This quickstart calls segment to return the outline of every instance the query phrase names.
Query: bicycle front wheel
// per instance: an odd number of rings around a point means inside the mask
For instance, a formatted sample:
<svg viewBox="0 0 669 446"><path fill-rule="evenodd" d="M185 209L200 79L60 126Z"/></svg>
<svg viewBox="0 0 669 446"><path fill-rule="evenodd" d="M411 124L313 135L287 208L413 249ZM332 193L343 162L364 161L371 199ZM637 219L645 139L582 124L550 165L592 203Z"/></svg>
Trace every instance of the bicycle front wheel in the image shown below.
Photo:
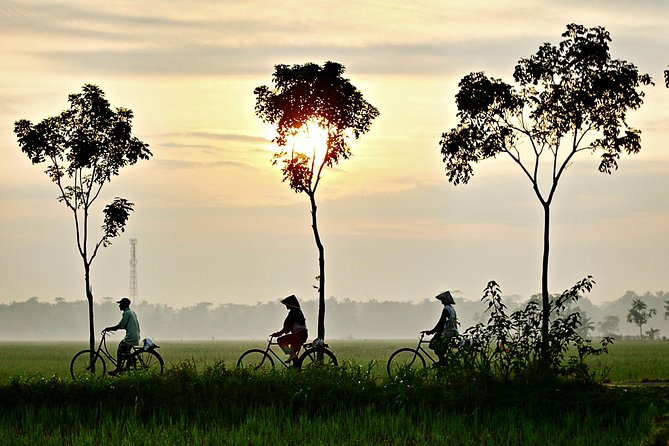
<svg viewBox="0 0 669 446"><path fill-rule="evenodd" d="M237 361L237 367L242 369L255 370L269 370L274 368L274 361L265 351L258 349L252 349L243 353Z"/></svg>
<svg viewBox="0 0 669 446"><path fill-rule="evenodd" d="M140 350L133 355L135 370L145 372L159 374L163 374L164 364L163 358L158 353L153 350Z"/></svg>
<svg viewBox="0 0 669 446"><path fill-rule="evenodd" d="M338 361L334 354L330 350L310 348L307 348L299 358L300 363L300 367L305 369L310 368L328 366L338 366ZM322 361L319 357L319 354L322 354Z"/></svg>
<svg viewBox="0 0 669 446"><path fill-rule="evenodd" d="M70 370L71 376L75 379L91 378L103 376L106 372L106 365L104 360L100 355L93 351L89 350L83 350L76 354L71 361L70 366ZM91 354L95 355L91 364Z"/></svg>
<svg viewBox="0 0 669 446"><path fill-rule="evenodd" d="M426 367L426 363L424 358L416 349L408 348L402 348L395 351L390 357L387 363L387 373L392 377L410 370L415 370Z"/></svg>

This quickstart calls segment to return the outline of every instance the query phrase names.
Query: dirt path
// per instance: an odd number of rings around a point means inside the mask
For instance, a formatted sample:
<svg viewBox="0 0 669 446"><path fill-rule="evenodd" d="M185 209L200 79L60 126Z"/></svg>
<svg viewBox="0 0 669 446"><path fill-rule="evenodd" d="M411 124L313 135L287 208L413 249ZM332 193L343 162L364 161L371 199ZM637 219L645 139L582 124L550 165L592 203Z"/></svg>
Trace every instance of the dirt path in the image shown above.
<svg viewBox="0 0 669 446"><path fill-rule="evenodd" d="M634 387L658 387L665 388L669 387L669 381L643 381L641 382L623 382L605 383L604 386L615 387L627 388Z"/></svg>

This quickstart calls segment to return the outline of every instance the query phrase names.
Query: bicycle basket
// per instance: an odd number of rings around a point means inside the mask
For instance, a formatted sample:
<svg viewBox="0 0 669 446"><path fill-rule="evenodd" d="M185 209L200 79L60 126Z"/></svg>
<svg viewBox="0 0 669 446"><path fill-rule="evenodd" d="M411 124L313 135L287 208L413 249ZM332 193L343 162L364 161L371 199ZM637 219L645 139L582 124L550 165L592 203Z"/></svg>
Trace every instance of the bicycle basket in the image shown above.
<svg viewBox="0 0 669 446"><path fill-rule="evenodd" d="M311 346L317 349L325 348L329 346L320 338L316 338L312 341Z"/></svg>
<svg viewBox="0 0 669 446"><path fill-rule="evenodd" d="M145 351L151 350L159 347L159 346L155 344L151 338L145 338L143 341L143 345L142 349Z"/></svg>

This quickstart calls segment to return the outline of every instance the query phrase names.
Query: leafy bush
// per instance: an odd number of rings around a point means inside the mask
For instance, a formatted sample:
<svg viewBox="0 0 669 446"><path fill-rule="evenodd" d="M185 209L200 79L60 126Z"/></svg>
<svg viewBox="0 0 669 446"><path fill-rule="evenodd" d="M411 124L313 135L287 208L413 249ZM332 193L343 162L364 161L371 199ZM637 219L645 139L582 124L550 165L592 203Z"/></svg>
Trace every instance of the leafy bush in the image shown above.
<svg viewBox="0 0 669 446"><path fill-rule="evenodd" d="M582 337L578 332L582 322L580 312L567 312L572 303L576 303L584 292L589 292L594 284L592 277L588 276L560 295L552 299L548 309L551 322L549 333L548 368L541 367L541 310L539 302L532 300L522 309L508 313L506 305L502 302L501 289L495 281L490 281L486 287L481 300L487 304L487 310L490 314L487 324L480 323L468 329L457 340L459 346L454 352L444 373L466 378L502 380L518 379L533 380L554 377L569 377L581 381L593 381L597 379L595 372L591 371L586 362L586 357L606 353L613 339L607 336L600 341L600 347L593 346L592 341Z"/></svg>

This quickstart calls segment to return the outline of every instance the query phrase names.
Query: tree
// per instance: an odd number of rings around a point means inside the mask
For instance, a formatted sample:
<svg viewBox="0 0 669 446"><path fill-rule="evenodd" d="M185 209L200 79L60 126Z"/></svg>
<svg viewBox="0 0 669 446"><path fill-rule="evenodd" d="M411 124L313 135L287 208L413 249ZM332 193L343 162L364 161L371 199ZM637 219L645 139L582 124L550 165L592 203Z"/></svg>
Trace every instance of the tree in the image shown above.
<svg viewBox="0 0 669 446"><path fill-rule="evenodd" d="M669 319L669 300L665 300L664 303L665 310L664 319Z"/></svg>
<svg viewBox="0 0 669 446"><path fill-rule="evenodd" d="M598 328L602 335L607 336L616 334L618 332L620 319L618 316L610 315L606 315L604 319L597 324Z"/></svg>
<svg viewBox="0 0 669 446"><path fill-rule="evenodd" d="M643 325L647 323L651 317L657 313L657 310L654 308L648 308L647 304L640 299L634 299L631 307L627 314L627 322L632 323L638 326L640 331L640 338L643 338L643 333L642 329Z"/></svg>
<svg viewBox="0 0 669 446"><path fill-rule="evenodd" d="M448 180L455 185L468 182L473 175L473 164L501 154L508 156L519 168L530 184L541 205L543 213L542 298L542 357L546 357L549 341L549 297L548 274L550 239L550 209L560 180L576 154L586 151L601 153L600 172L611 174L617 167L621 153L634 154L640 151L640 131L627 125L627 112L642 106L644 94L639 87L652 83L648 74L640 74L634 64L610 57L609 50L610 35L603 27L588 28L571 23L562 35L565 39L557 47L545 42L534 55L519 61L513 75L517 88L498 79L487 77L483 72L471 73L461 79L456 97L459 122L455 128L443 134L440 144Z"/></svg>
<svg viewBox="0 0 669 446"><path fill-rule="evenodd" d="M649 339L651 340L655 340L658 336L661 331L660 329L653 328L651 327L646 333Z"/></svg>
<svg viewBox="0 0 669 446"><path fill-rule="evenodd" d="M579 315L579 324L576 329L576 333L582 338L586 339L590 337L590 332L594 331L595 325L591 317L588 316L586 312L577 307L572 311Z"/></svg>
<svg viewBox="0 0 669 446"><path fill-rule="evenodd" d="M254 90L256 97L255 113L262 121L276 126L276 136L273 140L279 147L273 158L273 165L280 163L284 181L288 181L295 193L305 193L309 198L311 213L311 224L319 255L318 290L319 294L318 337L323 339L325 335L325 269L324 250L317 224L317 208L315 196L325 167L331 168L342 160L348 159L352 154L348 142L350 136L358 138L369 130L372 122L378 115L378 110L366 101L363 96L349 80L341 77L345 70L344 66L334 62L326 62L322 67L313 63L302 65L276 65L273 77L274 89L262 85ZM312 137L322 131L322 147L318 147L318 137L311 148L297 147L298 138Z"/></svg>
<svg viewBox="0 0 669 446"><path fill-rule="evenodd" d="M46 118L36 125L25 119L15 122L15 130L21 150L31 159L33 164L48 163L45 172L58 187L60 194L58 198L73 213L77 245L83 264L86 295L88 304L90 350L95 350L95 336L93 306L93 296L91 284L91 266L98 253L99 248L109 246L114 238L122 233L134 205L125 199L117 197L103 209L104 220L99 238L91 232L89 226L92 206L100 195L103 188L123 167L134 164L140 159L148 159L152 155L147 145L131 134L132 111L124 108L111 109L103 91L95 85L87 84L82 87L83 92L69 95L70 108L57 116Z"/></svg>

